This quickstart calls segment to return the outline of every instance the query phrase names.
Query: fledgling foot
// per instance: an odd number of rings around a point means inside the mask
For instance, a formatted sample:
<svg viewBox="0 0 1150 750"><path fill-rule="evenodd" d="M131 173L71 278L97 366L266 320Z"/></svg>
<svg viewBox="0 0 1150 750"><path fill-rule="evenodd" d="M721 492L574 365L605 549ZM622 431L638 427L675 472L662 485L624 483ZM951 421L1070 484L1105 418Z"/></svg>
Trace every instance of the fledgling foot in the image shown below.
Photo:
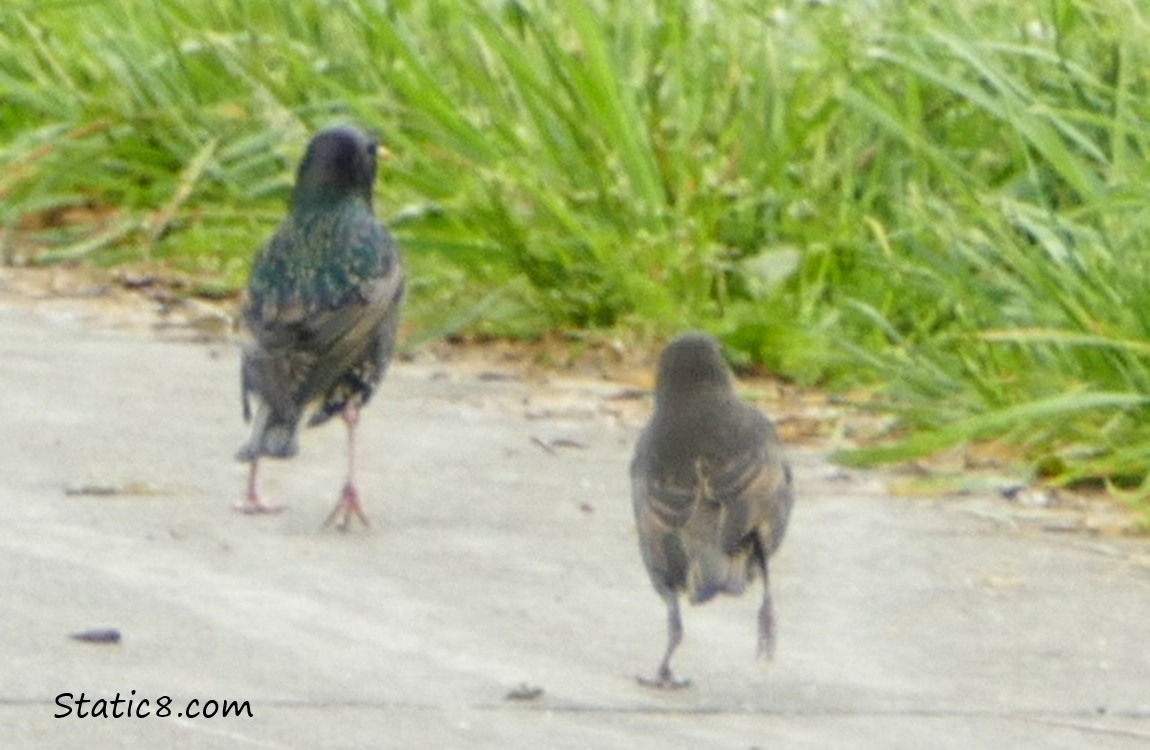
<svg viewBox="0 0 1150 750"><path fill-rule="evenodd" d="M757 653L758 658L764 661L772 661L775 651L775 639L773 631L768 633L761 633L758 640Z"/></svg>
<svg viewBox="0 0 1150 750"><path fill-rule="evenodd" d="M636 679L638 683L646 687L665 690L675 690L688 688L691 684L691 680L687 678L675 678L670 669L664 667L659 670L655 678L650 678L642 676L637 676Z"/></svg>
<svg viewBox="0 0 1150 750"><path fill-rule="evenodd" d="M325 527L333 525L334 521L338 518L338 522L334 526L341 531L348 531L352 517L356 518L366 527L370 527L370 523L362 509L355 485L349 481L345 484L339 500L324 522Z"/></svg>
<svg viewBox="0 0 1150 750"><path fill-rule="evenodd" d="M286 505L278 504L274 505L266 504L257 496L249 496L242 502L233 504L233 509L238 512L248 515L263 515L280 513L286 509Z"/></svg>

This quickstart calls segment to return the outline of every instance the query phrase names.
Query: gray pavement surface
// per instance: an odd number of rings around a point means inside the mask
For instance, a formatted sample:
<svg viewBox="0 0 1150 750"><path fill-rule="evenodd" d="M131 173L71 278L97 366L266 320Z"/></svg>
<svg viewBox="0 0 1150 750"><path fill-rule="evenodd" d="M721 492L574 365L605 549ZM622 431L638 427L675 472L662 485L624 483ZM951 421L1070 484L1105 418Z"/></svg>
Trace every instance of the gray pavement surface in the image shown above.
<svg viewBox="0 0 1150 750"><path fill-rule="evenodd" d="M777 658L768 666L754 660L757 593L684 610L686 637L674 664L694 687L665 693L637 685L633 675L654 670L665 640L663 608L642 571L632 521L625 466L648 404L613 399L619 388L611 383L557 379L542 386L433 362L397 364L362 420L362 489L373 528L345 534L320 528L343 479L344 431L336 424L306 432L297 459L266 465L266 496L291 506L281 515L251 518L232 512L246 474L230 457L246 433L239 417L237 351L227 343L199 344L102 329L16 305L0 308L0 748L118 748L471 748L1146 748L1150 744L1150 547L1146 541L1048 533L1004 511L1000 498L891 499L883 474L840 471L813 449L793 449L799 496L789 534L772 569L780 628ZM251 717L55 718L62 693L94 699L171 697L173 714L192 701L249 701ZM120 630L120 644L92 644L68 635L101 626ZM533 701L507 698L517 690L543 689Z"/></svg>

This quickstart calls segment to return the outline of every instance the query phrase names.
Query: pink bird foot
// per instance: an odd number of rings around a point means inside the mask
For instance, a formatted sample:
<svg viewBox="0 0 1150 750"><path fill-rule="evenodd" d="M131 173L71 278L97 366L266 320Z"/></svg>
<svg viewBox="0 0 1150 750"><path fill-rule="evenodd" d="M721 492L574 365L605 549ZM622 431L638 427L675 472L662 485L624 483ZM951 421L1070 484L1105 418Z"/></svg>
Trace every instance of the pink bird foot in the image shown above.
<svg viewBox="0 0 1150 750"><path fill-rule="evenodd" d="M349 480L344 486L339 500L324 522L324 526L330 526L338 518L338 523L334 524L340 531L347 531L353 517L357 519L366 527L370 527L370 522L363 511L356 486Z"/></svg>
<svg viewBox="0 0 1150 750"><path fill-rule="evenodd" d="M257 495L248 495L244 501L233 505L233 509L238 512L248 515L257 515L274 514L279 513L286 509L285 505L279 504L273 505L264 503Z"/></svg>
<svg viewBox="0 0 1150 750"><path fill-rule="evenodd" d="M284 510L286 506L265 504L260 497L257 480L258 474L259 462L257 458L251 462L244 502L235 504L232 509L247 515L261 515L278 513Z"/></svg>

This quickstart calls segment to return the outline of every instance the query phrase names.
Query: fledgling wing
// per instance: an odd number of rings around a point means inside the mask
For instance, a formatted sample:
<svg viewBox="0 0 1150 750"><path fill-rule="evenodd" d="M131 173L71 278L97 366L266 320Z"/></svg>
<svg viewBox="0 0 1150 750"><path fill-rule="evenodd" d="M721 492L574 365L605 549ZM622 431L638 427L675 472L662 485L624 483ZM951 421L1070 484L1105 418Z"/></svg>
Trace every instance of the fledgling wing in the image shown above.
<svg viewBox="0 0 1150 750"><path fill-rule="evenodd" d="M740 422L743 429L731 432L732 441L722 453L724 461L711 466L708 472L708 496L719 505L719 542L725 555L732 556L745 547L751 534L757 534L767 548L762 553L769 555L778 547L785 532L794 498L790 468L782 457L781 444L769 420L750 405L740 404L742 411Z"/></svg>
<svg viewBox="0 0 1150 750"><path fill-rule="evenodd" d="M656 468L652 451L653 434L656 428L654 423L648 425L640 435L631 465L632 497L642 556L652 582L662 595L685 588L690 562L681 534L695 509L698 498L697 487L690 481L678 481Z"/></svg>
<svg viewBox="0 0 1150 750"><path fill-rule="evenodd" d="M738 593L753 572L748 564L760 554L769 556L783 539L793 499L789 469L782 459L781 445L768 419L750 405L736 402L723 410L722 429L704 431L711 437L698 445L698 450L675 454L673 460L655 458L659 451L652 436L661 433L655 421L640 436L631 470L633 502L643 558L654 585L665 595L674 591L686 591L693 602L705 601L721 591ZM703 432L697 430L689 435L679 434L660 446L683 445Z"/></svg>

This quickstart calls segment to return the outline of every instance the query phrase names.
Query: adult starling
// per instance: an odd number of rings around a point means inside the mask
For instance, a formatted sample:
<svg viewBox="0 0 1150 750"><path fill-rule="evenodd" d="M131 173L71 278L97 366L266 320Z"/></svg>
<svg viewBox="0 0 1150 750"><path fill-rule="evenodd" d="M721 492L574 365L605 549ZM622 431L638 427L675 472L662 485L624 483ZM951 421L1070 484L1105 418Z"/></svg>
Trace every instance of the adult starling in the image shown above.
<svg viewBox="0 0 1150 750"><path fill-rule="evenodd" d="M280 510L261 501L257 485L258 465L263 456L286 458L298 452L297 431L305 412L309 413L308 426L320 424L339 414L348 427L348 475L338 502L324 524L338 520L344 530L354 516L367 526L355 480L355 430L360 412L383 377L394 350L405 277L396 243L374 215L372 202L378 142L360 130L347 126L325 129L313 137L299 168L288 215L254 260L242 315L250 339L244 345L241 375L244 419L252 424L250 437L236 457L251 464L245 501L236 508L249 514Z"/></svg>
<svg viewBox="0 0 1150 750"><path fill-rule="evenodd" d="M763 596L758 618L758 653L769 660L775 646L775 628L767 561L783 539L793 501L791 470L780 455L781 444L770 421L754 407L738 399L717 341L704 333L682 334L664 349L659 361L654 414L640 435L630 469L633 502L642 557L654 586L667 605L668 643L655 679L639 678L642 684L658 687L685 687L690 681L675 679L670 668L670 658L683 637L678 598L683 592L693 604L703 603L720 593L739 594L758 572L763 577Z"/></svg>

